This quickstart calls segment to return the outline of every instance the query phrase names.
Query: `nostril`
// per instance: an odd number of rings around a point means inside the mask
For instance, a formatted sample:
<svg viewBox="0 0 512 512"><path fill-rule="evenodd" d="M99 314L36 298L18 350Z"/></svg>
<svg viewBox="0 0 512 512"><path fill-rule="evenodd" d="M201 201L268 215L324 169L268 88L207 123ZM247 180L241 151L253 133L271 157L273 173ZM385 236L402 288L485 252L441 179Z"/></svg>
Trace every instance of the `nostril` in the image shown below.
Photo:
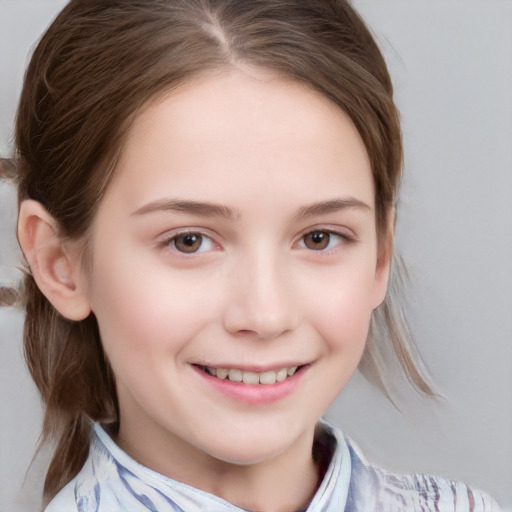
<svg viewBox="0 0 512 512"><path fill-rule="evenodd" d="M300 323L298 309L295 303L295 299L286 287L270 284L271 276L251 280L251 286L235 287L223 311L223 321L225 329L233 335L239 338L257 338L263 340L270 340L278 338L288 332L294 331Z"/></svg>

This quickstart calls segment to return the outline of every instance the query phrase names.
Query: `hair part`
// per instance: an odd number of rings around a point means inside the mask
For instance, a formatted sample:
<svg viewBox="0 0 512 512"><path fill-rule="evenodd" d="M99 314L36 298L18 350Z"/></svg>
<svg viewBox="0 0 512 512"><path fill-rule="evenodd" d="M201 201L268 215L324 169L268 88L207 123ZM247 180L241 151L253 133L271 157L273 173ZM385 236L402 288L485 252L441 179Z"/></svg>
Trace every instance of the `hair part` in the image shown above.
<svg viewBox="0 0 512 512"><path fill-rule="evenodd" d="M40 201L57 222L63 237L86 239L96 211L113 177L126 134L136 116L149 101L197 77L217 70L246 65L264 69L295 80L323 94L349 115L365 144L373 171L377 228L380 243L386 239L402 170L402 148L399 116L395 106L391 81L383 58L369 30L347 1L339 0L149 0L72 0L61 12L39 42L27 70L16 120L16 140L20 163L19 202L29 198ZM78 473L88 454L90 421L118 421L118 408L114 377L104 354L94 314L79 323L61 317L37 287L29 271L25 279L27 316L23 336L28 367L46 405L42 439L56 441L56 449L46 477L44 491L47 502ZM422 393L433 394L417 364L417 359L403 315L390 294L375 314L360 369L373 382L386 390L380 345L390 342L378 339L377 333L385 331L408 380Z"/></svg>

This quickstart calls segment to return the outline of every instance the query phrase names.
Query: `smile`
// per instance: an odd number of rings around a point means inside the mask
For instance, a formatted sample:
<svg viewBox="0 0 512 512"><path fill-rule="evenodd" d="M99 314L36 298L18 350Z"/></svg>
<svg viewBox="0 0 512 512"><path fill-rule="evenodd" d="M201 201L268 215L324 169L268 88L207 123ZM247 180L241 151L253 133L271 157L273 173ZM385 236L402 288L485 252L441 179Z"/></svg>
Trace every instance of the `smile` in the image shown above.
<svg viewBox="0 0 512 512"><path fill-rule="evenodd" d="M227 379L230 381L252 385L260 384L267 385L271 385L277 382L282 382L294 375L298 368L297 366L289 367L261 372L246 371L235 368L215 368L207 366L199 366L203 371L212 376L222 380Z"/></svg>

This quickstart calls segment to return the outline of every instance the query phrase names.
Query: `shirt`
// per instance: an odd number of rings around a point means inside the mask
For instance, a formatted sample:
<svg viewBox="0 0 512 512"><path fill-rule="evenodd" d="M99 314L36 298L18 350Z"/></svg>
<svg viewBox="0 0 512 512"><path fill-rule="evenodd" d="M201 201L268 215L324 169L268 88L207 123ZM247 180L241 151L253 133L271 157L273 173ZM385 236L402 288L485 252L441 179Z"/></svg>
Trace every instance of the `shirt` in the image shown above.
<svg viewBox="0 0 512 512"><path fill-rule="evenodd" d="M319 425L315 441L317 452L326 454L326 470L322 482L306 510L308 512L497 512L501 509L492 498L483 492L470 489L467 485L442 478L423 474L397 475L369 463L353 442L338 429L323 421ZM92 425L90 451L87 459L79 474L62 489L46 508L46 512L247 512L242 509L218 497L162 475L136 462L117 445L100 425L96 423Z"/></svg>

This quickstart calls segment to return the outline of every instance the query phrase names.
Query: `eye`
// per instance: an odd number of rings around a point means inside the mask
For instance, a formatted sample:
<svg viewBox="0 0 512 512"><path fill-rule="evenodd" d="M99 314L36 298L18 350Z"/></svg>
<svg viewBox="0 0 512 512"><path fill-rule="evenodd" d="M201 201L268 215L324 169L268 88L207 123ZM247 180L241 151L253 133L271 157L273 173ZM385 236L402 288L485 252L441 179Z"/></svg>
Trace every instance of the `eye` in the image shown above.
<svg viewBox="0 0 512 512"><path fill-rule="evenodd" d="M315 230L306 234L302 237L300 245L308 249L316 251L325 251L333 248L344 242L348 242L347 237L340 234L325 230Z"/></svg>
<svg viewBox="0 0 512 512"><path fill-rule="evenodd" d="M214 244L211 238L203 234L191 232L184 232L176 235L169 239L166 244L179 252L187 254L195 254L210 251L214 248Z"/></svg>

